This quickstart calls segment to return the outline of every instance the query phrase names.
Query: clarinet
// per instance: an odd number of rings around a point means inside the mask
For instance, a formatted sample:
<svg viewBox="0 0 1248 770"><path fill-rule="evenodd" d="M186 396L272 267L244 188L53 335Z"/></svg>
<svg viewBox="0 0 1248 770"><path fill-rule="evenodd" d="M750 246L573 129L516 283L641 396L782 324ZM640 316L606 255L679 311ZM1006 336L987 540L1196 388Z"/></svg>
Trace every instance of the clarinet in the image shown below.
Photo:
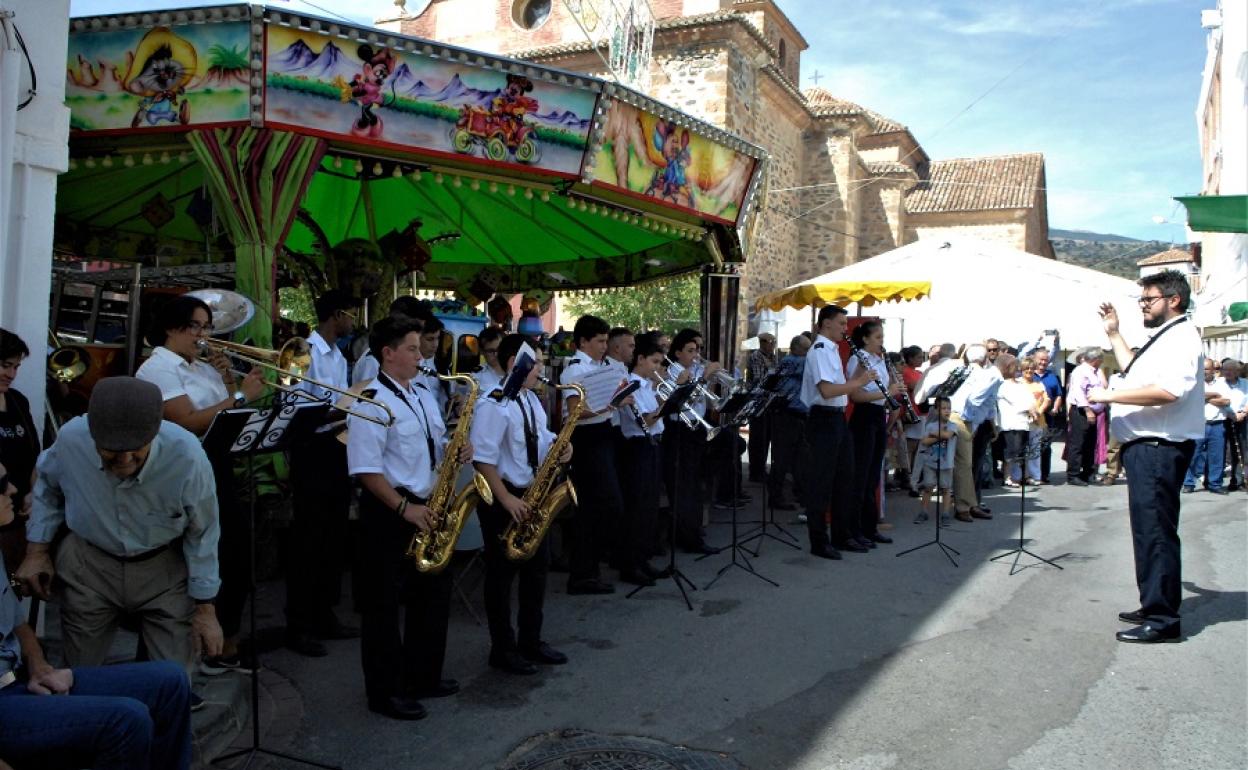
<svg viewBox="0 0 1248 770"><path fill-rule="evenodd" d="M881 383L873 368L867 359L863 350L850 343L850 348L860 365L867 371L872 372L872 379L874 383L883 395L886 407L890 410L895 410L902 407L895 398L888 393L888 389Z"/></svg>
<svg viewBox="0 0 1248 770"><path fill-rule="evenodd" d="M902 420L904 424L911 425L919 423L921 420L915 408L909 393L905 387L903 379L897 371L891 361L885 355L884 359L891 378L897 382L902 383L903 386L900 392L900 405L902 409Z"/></svg>

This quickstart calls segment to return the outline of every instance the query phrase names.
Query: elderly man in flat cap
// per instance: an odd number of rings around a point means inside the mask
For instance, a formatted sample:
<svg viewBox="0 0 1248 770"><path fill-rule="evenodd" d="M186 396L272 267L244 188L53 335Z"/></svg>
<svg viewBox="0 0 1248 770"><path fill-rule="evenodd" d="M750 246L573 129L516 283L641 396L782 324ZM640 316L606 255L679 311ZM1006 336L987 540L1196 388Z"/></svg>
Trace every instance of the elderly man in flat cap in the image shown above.
<svg viewBox="0 0 1248 770"><path fill-rule="evenodd" d="M47 599L54 587L60 599L65 661L72 667L103 664L122 616L138 618L140 633L153 660L170 660L191 667L197 642L204 654L219 655L223 637L212 602L219 587L217 555L219 528L213 470L196 436L178 425L162 420L162 395L158 386L128 376L102 379L93 390L87 414L66 422L52 447L39 459L32 514L28 524L28 551L17 575L31 594ZM62 525L69 530L52 558L49 548Z"/></svg>

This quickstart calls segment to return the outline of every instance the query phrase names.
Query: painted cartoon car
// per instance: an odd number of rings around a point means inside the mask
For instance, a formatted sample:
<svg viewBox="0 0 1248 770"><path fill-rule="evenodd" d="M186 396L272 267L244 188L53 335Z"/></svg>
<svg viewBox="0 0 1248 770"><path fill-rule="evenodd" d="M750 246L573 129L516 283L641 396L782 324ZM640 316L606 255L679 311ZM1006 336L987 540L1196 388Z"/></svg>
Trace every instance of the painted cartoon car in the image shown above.
<svg viewBox="0 0 1248 770"><path fill-rule="evenodd" d="M524 120L525 115L538 109L538 102L525 94L533 90L533 82L522 76L508 74L506 87L491 101L490 110L476 105L461 106L459 118L451 132L452 147L459 153L471 153L478 144L483 148L484 157L494 161L504 161L511 155L520 163L536 163L540 156L535 127Z"/></svg>

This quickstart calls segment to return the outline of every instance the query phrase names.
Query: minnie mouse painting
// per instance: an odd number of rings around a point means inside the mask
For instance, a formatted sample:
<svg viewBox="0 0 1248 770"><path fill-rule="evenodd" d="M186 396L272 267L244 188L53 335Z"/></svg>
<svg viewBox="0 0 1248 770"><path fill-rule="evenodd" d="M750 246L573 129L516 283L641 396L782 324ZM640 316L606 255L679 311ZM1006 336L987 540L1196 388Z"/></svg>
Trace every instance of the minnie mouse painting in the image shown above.
<svg viewBox="0 0 1248 770"><path fill-rule="evenodd" d="M367 44L358 46L357 54L364 64L362 72L354 76L349 84L342 83L342 98L344 102L354 99L361 109L360 115L353 123L350 133L354 136L374 139L380 137L383 131L383 121L373 111L374 107L384 106L384 84L396 68L393 54L385 48L375 51Z"/></svg>

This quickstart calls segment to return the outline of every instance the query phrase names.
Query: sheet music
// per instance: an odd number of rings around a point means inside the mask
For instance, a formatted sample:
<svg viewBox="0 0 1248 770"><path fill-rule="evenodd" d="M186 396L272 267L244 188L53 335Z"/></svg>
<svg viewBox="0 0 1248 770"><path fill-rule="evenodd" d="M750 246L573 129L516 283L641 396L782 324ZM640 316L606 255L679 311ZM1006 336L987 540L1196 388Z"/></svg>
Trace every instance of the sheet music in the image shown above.
<svg viewBox="0 0 1248 770"><path fill-rule="evenodd" d="M616 392L627 379L626 371L621 367L613 365L593 367L584 372L576 381L586 390L586 406L590 411L599 412L607 408Z"/></svg>

